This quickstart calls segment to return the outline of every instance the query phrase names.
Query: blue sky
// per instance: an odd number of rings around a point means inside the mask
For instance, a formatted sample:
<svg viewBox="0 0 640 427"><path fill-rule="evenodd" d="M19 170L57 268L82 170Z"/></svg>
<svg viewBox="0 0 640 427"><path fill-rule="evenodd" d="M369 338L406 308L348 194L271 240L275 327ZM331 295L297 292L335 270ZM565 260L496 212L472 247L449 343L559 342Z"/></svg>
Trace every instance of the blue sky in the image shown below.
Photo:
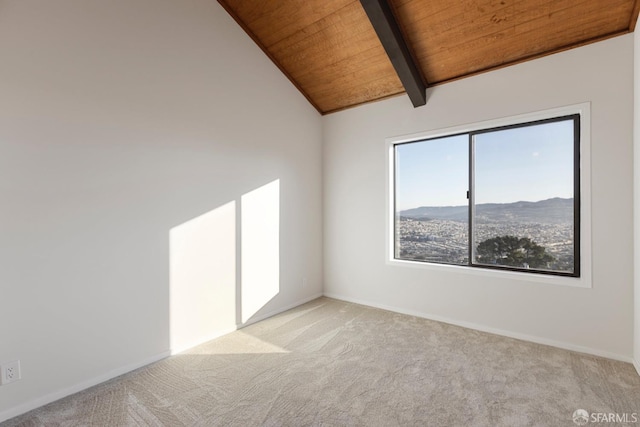
<svg viewBox="0 0 640 427"><path fill-rule="evenodd" d="M476 203L506 203L524 200L537 201L554 197L573 198L573 121L561 121L476 135L475 146L476 189L475 193ZM396 203L398 211L421 206L458 206L467 204L466 193L468 186L468 135L462 135L396 146Z"/></svg>

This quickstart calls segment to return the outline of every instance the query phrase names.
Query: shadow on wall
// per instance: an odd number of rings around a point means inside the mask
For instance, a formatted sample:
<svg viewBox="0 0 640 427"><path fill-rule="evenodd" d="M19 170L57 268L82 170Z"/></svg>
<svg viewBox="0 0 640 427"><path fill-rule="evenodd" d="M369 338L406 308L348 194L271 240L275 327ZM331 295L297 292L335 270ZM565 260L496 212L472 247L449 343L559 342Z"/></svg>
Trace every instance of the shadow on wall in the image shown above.
<svg viewBox="0 0 640 427"><path fill-rule="evenodd" d="M170 230L170 349L174 354L232 331L251 320L253 316L280 292L280 180L275 180L241 196L239 200L234 200L175 227Z"/></svg>

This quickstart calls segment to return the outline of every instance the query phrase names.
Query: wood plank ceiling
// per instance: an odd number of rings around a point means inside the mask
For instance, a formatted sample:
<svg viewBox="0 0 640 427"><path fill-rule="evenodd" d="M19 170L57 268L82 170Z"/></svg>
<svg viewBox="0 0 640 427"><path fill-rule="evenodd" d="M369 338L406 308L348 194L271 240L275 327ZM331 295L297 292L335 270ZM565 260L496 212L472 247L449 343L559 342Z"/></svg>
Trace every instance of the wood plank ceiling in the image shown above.
<svg viewBox="0 0 640 427"><path fill-rule="evenodd" d="M429 86L437 85L597 41L628 33L634 30L640 7L639 0L389 0L393 13L425 83ZM218 0L221 4L315 107L320 113L324 114L403 93L404 89L359 0Z"/></svg>

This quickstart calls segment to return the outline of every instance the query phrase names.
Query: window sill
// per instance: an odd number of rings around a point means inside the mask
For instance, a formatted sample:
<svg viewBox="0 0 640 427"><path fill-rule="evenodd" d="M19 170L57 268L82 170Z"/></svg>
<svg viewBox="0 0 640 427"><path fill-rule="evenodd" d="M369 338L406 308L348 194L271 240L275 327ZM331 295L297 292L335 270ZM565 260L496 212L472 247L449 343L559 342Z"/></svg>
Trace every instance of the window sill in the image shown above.
<svg viewBox="0 0 640 427"><path fill-rule="evenodd" d="M387 265L394 267L411 268L459 274L463 274L476 277L484 277L511 280L519 282L538 283L546 284L555 286L559 285L564 286L584 288L590 288L592 287L589 275L583 273L583 277L571 277L540 274L512 271L504 271L493 269L484 269L480 267L472 267L461 265L440 264L394 259L387 260Z"/></svg>

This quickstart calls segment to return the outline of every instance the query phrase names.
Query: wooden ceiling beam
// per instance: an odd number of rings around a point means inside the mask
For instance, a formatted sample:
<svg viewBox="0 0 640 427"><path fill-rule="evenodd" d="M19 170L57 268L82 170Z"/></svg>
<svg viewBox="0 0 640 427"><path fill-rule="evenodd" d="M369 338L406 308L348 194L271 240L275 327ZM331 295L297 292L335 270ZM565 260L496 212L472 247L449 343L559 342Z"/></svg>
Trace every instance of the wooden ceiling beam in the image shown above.
<svg viewBox="0 0 640 427"><path fill-rule="evenodd" d="M389 5L386 0L359 0L373 26L377 35L381 42L388 56L414 107L422 106L426 104L426 85L403 37L398 24Z"/></svg>

